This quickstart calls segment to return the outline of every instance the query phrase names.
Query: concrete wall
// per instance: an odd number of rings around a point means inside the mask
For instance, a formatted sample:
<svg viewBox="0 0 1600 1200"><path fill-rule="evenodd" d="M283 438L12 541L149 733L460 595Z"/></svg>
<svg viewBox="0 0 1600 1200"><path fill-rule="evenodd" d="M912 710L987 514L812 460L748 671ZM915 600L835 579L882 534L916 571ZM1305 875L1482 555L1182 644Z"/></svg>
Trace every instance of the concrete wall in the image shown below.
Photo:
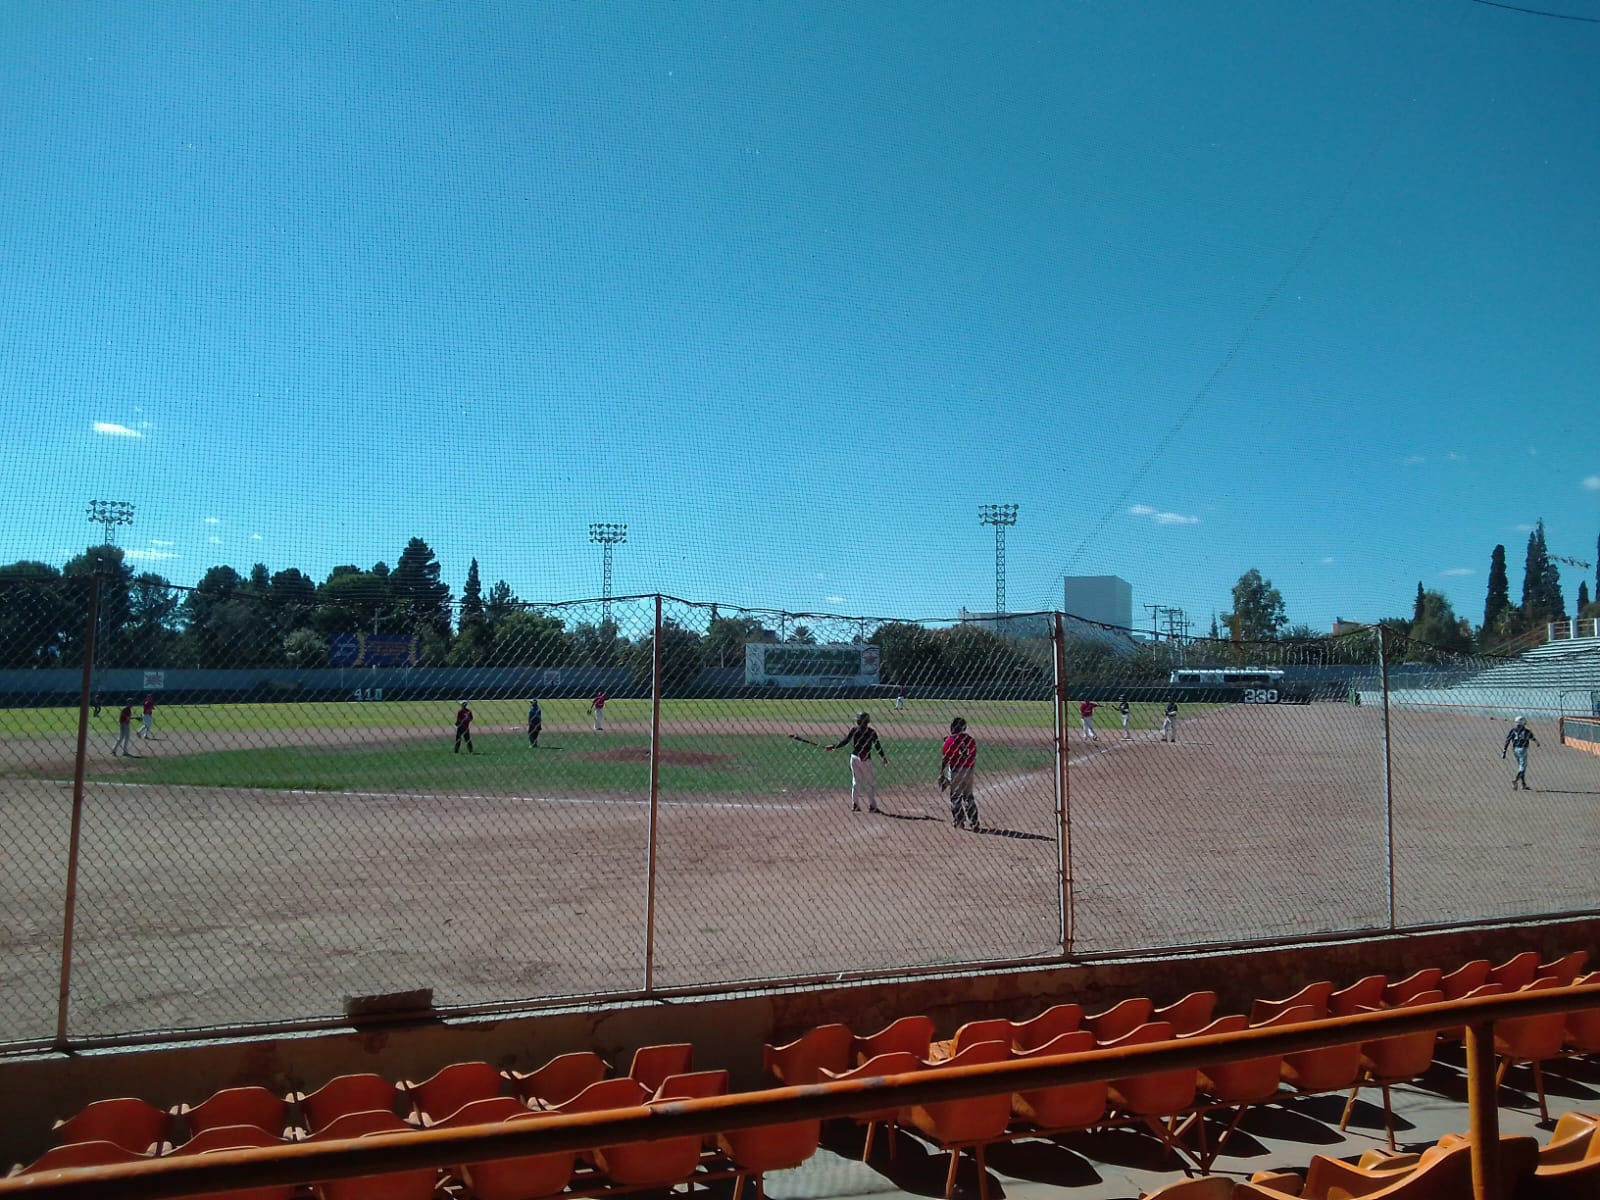
<svg viewBox="0 0 1600 1200"><path fill-rule="evenodd" d="M973 975L930 976L898 981L553 1010L498 1019L423 1023L262 1039L197 1042L140 1048L0 1056L0 1162L29 1161L49 1144L49 1125L95 1099L133 1094L161 1106L198 1101L221 1087L255 1084L282 1091L314 1088L337 1074L371 1071L395 1080L423 1078L449 1062L482 1059L503 1067L531 1070L559 1052L593 1048L624 1073L633 1050L644 1044L687 1041L696 1045L696 1068L727 1068L737 1089L762 1086L762 1043L787 1041L818 1024L841 1020L862 1033L876 1030L902 1014L924 1012L936 1019L939 1036L948 1036L962 1022L984 1016L1027 1017L1056 1002L1075 1001L1095 1012L1126 996L1149 995L1163 1004L1199 988L1219 992L1219 1013L1245 1010L1253 998L1285 996L1314 979L1330 978L1343 984L1372 972L1401 977L1422 966L1450 967L1477 956L1499 961L1530 948L1549 958L1581 947L1600 958L1600 917L1348 940L1290 947L1111 961L1083 966L1043 966Z"/></svg>

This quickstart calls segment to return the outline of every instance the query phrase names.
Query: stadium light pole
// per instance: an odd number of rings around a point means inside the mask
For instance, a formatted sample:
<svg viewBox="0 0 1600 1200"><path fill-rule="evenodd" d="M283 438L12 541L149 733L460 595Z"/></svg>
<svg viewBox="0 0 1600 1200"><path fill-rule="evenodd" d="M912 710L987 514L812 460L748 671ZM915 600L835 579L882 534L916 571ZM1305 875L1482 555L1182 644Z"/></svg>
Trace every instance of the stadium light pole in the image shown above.
<svg viewBox="0 0 1600 1200"><path fill-rule="evenodd" d="M132 524L134 513L134 504L127 502L95 499L90 501L86 511L90 522L101 525L104 531L103 538L103 545L115 545L115 527Z"/></svg>
<svg viewBox="0 0 1600 1200"><path fill-rule="evenodd" d="M995 587L996 591L995 610L997 622L1006 613L1005 584L1005 549L1006 529L1016 523L1018 508L1017 504L987 504L979 506L980 525L995 527Z"/></svg>
<svg viewBox="0 0 1600 1200"><path fill-rule="evenodd" d="M115 544L115 531L118 526L132 525L135 507L131 502L91 499L86 510L89 521L103 527L103 546L108 547ZM95 613L95 641L91 664L91 695L98 697L98 664L102 649L100 612L97 606ZM97 573L104 570L105 565L103 559L97 566Z"/></svg>
<svg viewBox="0 0 1600 1200"><path fill-rule="evenodd" d="M613 568L613 549L615 545L625 543L627 539L627 523L596 522L589 525L589 541L602 545L603 551L602 588L602 622L610 624Z"/></svg>

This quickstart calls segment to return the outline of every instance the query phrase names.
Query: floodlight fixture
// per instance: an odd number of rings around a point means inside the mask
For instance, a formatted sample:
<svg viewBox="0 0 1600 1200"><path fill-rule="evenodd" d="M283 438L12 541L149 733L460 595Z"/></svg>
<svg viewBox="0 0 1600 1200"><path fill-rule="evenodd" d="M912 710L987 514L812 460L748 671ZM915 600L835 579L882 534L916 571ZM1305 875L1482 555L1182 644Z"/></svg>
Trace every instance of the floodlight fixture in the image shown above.
<svg viewBox="0 0 1600 1200"><path fill-rule="evenodd" d="M995 527L995 587L996 591L995 614L997 621L1006 614L1005 587L1005 548L1006 528L1016 524L1018 509L1017 504L986 504L978 506L980 525Z"/></svg>
<svg viewBox="0 0 1600 1200"><path fill-rule="evenodd" d="M107 545L115 544L115 527L132 524L136 507L129 502L94 499L89 502L86 512L90 522L101 525L104 531L103 543Z"/></svg>

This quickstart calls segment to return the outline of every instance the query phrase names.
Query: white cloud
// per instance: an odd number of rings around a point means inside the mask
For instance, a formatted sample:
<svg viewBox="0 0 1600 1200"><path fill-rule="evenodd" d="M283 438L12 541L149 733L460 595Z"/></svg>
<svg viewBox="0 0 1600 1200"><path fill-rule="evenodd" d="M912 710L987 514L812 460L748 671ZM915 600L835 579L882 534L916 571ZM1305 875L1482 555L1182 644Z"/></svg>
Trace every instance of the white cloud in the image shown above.
<svg viewBox="0 0 1600 1200"><path fill-rule="evenodd" d="M203 523L210 525L216 525L220 524L220 518L213 516L207 516L203 518Z"/></svg>
<svg viewBox="0 0 1600 1200"><path fill-rule="evenodd" d="M1441 575L1449 577L1460 577L1471 576L1475 574L1475 569L1469 568L1453 568L1442 570Z"/></svg>
<svg viewBox="0 0 1600 1200"><path fill-rule="evenodd" d="M1600 491L1600 475L1591 475L1582 480L1581 486L1587 490L1596 491Z"/></svg>
<svg viewBox="0 0 1600 1200"><path fill-rule="evenodd" d="M124 552L124 557L131 560L140 561L155 561L170 560L178 557L174 551L159 549L129 549Z"/></svg>
<svg viewBox="0 0 1600 1200"><path fill-rule="evenodd" d="M255 541L259 541L263 540L262 536L258 533L252 533L250 536L250 540Z"/></svg>
<svg viewBox="0 0 1600 1200"><path fill-rule="evenodd" d="M1326 566L1335 564L1336 559L1332 556L1325 556L1320 560L1320 564Z"/></svg>
<svg viewBox="0 0 1600 1200"><path fill-rule="evenodd" d="M222 544L222 539L212 536L207 538L208 544L214 545L218 545Z"/></svg>
<svg viewBox="0 0 1600 1200"><path fill-rule="evenodd" d="M94 421L92 427L94 432L101 435L132 438L142 438L143 434L139 431L117 423L98 421Z"/></svg>
<svg viewBox="0 0 1600 1200"><path fill-rule="evenodd" d="M1519 523L1513 527L1514 531L1528 533L1533 532L1535 527L1533 524L1525 523Z"/></svg>
<svg viewBox="0 0 1600 1200"><path fill-rule="evenodd" d="M1466 456L1454 451L1449 451L1446 455L1446 461L1466 461Z"/></svg>
<svg viewBox="0 0 1600 1200"><path fill-rule="evenodd" d="M1402 461L1404 465L1418 465L1424 463L1426 460L1425 456L1418 454L1412 454L1405 457Z"/></svg>
<svg viewBox="0 0 1600 1200"><path fill-rule="evenodd" d="M846 602L846 598L842 596L831 595L824 597L826 602L833 604L842 604Z"/></svg>
<svg viewBox="0 0 1600 1200"><path fill-rule="evenodd" d="M1200 523L1200 517L1158 510L1148 505L1141 504L1129 507L1126 512L1132 516L1146 518L1159 525L1191 525Z"/></svg>
<svg viewBox="0 0 1600 1200"><path fill-rule="evenodd" d="M167 540L155 539L151 539L150 545L158 547L170 547L174 545L173 541Z"/></svg>

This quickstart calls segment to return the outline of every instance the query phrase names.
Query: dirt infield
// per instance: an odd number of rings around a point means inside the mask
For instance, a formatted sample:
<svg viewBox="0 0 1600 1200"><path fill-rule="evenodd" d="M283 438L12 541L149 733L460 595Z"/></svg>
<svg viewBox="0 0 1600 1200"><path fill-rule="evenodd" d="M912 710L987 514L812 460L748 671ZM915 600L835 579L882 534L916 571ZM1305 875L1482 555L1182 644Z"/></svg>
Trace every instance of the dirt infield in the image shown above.
<svg viewBox="0 0 1600 1200"><path fill-rule="evenodd" d="M1600 824L1600 760L1547 744L1535 750L1532 793L1511 795L1498 724L1446 714L1397 714L1392 722L1393 822L1386 811L1382 714L1368 707L1225 708L1180 724L1177 744L1105 728L1093 743L1072 729L1066 847L1059 844L1054 771L986 772L980 755L977 793L984 833L956 832L933 781L942 722L897 726L876 814L850 812L848 766L841 755L818 761L836 784L738 793L661 795L653 826L642 771L639 791L468 793L446 787L406 794L148 786L127 777L99 777L86 790L71 1027L78 1034L330 1015L348 995L432 986L441 1005L642 988L647 900L655 905L654 983L669 986L1060 954L1063 914L1058 897L1065 854L1071 946L1076 954L1383 927L1390 922L1389 857L1394 857L1393 918L1401 925L1595 907ZM13 1038L47 1037L54 1025L71 786L60 779L0 779L0 807L11 834L0 854L0 1020ZM438 727L208 734L189 742L175 729L150 752L183 755L225 747L448 740ZM1048 730L979 731L981 743L1049 744ZM707 739L757 731L742 721L698 724ZM30 770L60 751L34 744Z"/></svg>

